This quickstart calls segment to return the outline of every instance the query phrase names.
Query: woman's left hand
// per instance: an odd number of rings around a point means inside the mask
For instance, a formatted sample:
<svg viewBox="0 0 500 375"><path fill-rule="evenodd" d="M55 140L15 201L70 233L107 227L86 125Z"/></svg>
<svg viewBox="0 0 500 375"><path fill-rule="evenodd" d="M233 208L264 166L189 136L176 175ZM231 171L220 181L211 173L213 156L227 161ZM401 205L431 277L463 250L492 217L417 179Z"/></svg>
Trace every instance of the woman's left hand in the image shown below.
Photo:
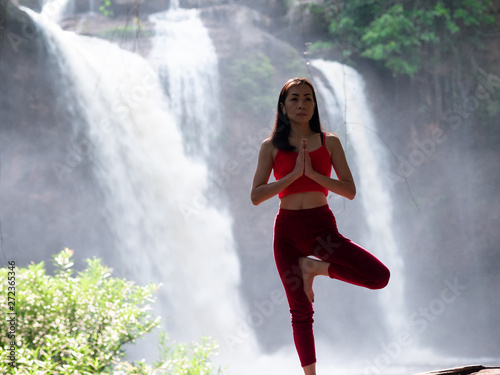
<svg viewBox="0 0 500 375"><path fill-rule="evenodd" d="M302 140L302 146L304 150L304 175L310 178L312 177L312 176L315 172L312 166L310 157L307 148L307 140L303 139L305 140Z"/></svg>

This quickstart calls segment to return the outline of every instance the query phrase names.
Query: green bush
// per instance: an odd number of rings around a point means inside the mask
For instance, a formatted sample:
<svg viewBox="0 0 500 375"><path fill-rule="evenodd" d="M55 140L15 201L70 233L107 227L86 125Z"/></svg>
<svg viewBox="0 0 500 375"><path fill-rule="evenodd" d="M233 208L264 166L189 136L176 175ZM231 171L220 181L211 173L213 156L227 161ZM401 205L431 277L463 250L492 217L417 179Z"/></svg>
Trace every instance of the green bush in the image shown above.
<svg viewBox="0 0 500 375"><path fill-rule="evenodd" d="M162 333L160 340L160 360L151 366L142 361L131 363L122 361L125 344L133 342L159 325L160 318L155 318L149 313L153 292L160 286L153 284L146 286L137 286L133 282L111 276L111 269L102 265L99 259L87 260L88 267L73 277L73 251L66 249L54 257L56 269L54 277L47 275L43 262L18 269L11 265L0 270L0 282L2 286L0 301L4 315L1 328L4 333L0 338L2 350L0 354L0 374L77 374L81 375L98 373L115 374L176 374L197 375L213 373L209 359L216 346L205 339L202 344L178 345L170 347L166 335ZM11 357L11 350L15 350L15 361ZM11 323L13 317L16 324Z"/></svg>

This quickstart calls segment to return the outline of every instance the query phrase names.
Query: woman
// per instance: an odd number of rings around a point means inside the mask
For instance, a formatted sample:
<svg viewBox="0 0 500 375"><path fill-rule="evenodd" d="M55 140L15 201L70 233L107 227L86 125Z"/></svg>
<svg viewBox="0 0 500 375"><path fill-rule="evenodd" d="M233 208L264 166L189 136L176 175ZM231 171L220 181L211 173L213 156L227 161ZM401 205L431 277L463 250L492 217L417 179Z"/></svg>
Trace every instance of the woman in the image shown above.
<svg viewBox="0 0 500 375"><path fill-rule="evenodd" d="M313 281L316 276L322 275L372 289L380 289L387 285L390 274L388 269L376 258L360 246L339 234L334 216L327 203L327 196L329 191L352 200L356 194L356 188L339 139L335 134L322 132L314 89L311 83L305 78L293 78L284 85L279 96L275 125L272 135L262 143L251 191L251 200L255 206L278 194L280 201L279 210L275 220L273 246L276 265L286 293L290 309L294 341L305 375L316 375L315 365L316 361L313 331ZM330 177L332 165L335 170L338 180ZM270 174L273 169L276 181L269 183Z"/></svg>

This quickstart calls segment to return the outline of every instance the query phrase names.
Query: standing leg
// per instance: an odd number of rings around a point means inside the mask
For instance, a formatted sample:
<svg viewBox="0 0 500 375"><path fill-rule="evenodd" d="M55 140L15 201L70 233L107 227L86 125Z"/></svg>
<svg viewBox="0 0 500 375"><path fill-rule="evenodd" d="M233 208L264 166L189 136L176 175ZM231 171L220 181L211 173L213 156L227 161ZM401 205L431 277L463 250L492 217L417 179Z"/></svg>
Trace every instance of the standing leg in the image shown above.
<svg viewBox="0 0 500 375"><path fill-rule="evenodd" d="M312 305L304 291L304 285L300 269L299 260L303 255L289 246L286 246L275 239L274 244L276 265L285 290L290 309L293 338L302 367L305 367L316 362L314 337L313 332L313 315L314 313Z"/></svg>
<svg viewBox="0 0 500 375"><path fill-rule="evenodd" d="M299 232L303 222L297 216L297 212L278 215L275 222L273 246L275 260L278 272L284 287L290 310L293 335L294 341L301 364L304 369L316 362L315 347L313 331L313 315L314 313L312 305L304 291L304 285L299 263L299 258L304 256L297 245L297 239L304 235ZM307 368L308 374L315 374Z"/></svg>
<svg viewBox="0 0 500 375"><path fill-rule="evenodd" d="M306 375L316 375L316 363L313 363L313 364L303 367L304 373Z"/></svg>

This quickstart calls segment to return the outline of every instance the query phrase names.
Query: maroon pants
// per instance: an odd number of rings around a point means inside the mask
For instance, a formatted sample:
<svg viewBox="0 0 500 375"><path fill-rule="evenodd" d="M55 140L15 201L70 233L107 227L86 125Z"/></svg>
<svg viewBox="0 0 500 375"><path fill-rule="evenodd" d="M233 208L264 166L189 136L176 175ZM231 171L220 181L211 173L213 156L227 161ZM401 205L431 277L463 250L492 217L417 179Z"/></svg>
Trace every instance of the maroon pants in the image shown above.
<svg viewBox="0 0 500 375"><path fill-rule="evenodd" d="M340 234L337 229L335 218L328 205L315 208L300 210L279 209L274 225L274 238L273 242L275 262L286 293L290 309L294 341L301 363L303 367L316 362L313 329L313 308L304 291L301 271L299 267L299 257L314 256L330 263L328 271L330 277L356 285L372 289L380 289L387 285L390 275L389 270L375 257L363 248Z"/></svg>

